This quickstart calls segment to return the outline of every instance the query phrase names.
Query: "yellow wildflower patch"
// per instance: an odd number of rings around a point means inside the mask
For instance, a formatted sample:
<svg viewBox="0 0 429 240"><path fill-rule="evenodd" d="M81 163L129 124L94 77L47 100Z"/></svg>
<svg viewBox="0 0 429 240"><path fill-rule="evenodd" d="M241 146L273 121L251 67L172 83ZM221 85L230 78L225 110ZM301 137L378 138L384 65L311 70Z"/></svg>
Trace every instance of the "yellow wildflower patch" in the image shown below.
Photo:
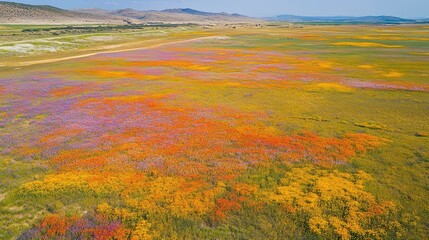
<svg viewBox="0 0 429 240"><path fill-rule="evenodd" d="M333 45L338 46L345 46L362 47L374 47L391 48L403 48L403 46L397 45L390 45L377 43L371 42L336 42L338 43L333 43Z"/></svg>
<svg viewBox="0 0 429 240"><path fill-rule="evenodd" d="M359 236L363 238L380 239L384 237L385 224L391 224L385 218L392 212L397 211L394 203L386 201L384 202L377 201L375 197L370 193L365 191L364 184L372 179L371 176L362 171L353 174L349 173L343 173L337 170L325 170L319 169L313 166L298 168L294 168L281 179L280 184L274 191L266 191L265 195L269 200L282 205L289 206L284 209L294 209L293 212L309 214L308 227L315 233L321 235L344 239L349 239L353 236Z"/></svg>
<svg viewBox="0 0 429 240"><path fill-rule="evenodd" d="M391 78L398 78L404 76L404 74L399 72L393 71L383 74L383 76Z"/></svg>

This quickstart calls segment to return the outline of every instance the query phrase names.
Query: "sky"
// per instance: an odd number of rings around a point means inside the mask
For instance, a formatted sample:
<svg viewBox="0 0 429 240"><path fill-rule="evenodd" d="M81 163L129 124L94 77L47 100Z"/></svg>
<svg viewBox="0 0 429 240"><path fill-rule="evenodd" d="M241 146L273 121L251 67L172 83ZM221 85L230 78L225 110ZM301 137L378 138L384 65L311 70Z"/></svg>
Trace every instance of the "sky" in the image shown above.
<svg viewBox="0 0 429 240"><path fill-rule="evenodd" d="M266 17L284 14L289 14L307 16L357 16L380 15L388 15L409 18L429 18L429 0L14 0L13 2L42 5L50 5L66 9L89 8L115 9L132 8L140 10L160 10L174 8L191 8L203 11L237 13L257 17Z"/></svg>

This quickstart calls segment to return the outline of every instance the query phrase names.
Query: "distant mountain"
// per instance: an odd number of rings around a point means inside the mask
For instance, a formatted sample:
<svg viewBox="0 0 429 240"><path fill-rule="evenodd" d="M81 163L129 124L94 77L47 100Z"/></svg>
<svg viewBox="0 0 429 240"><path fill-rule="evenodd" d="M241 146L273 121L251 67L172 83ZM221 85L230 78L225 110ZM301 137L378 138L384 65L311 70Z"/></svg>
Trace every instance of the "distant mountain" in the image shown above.
<svg viewBox="0 0 429 240"><path fill-rule="evenodd" d="M278 15L278 16L267 18L266 19L271 21L294 22L317 22L340 23L354 23L377 24L390 24L411 23L417 23L417 20L407 19L391 16L367 16L361 17L339 16L327 17L307 16L285 15Z"/></svg>
<svg viewBox="0 0 429 240"><path fill-rule="evenodd" d="M254 18L238 14L204 12L188 8L168 9L160 11L142 11L129 8L114 11L110 11L101 9L89 9L67 10L45 5L32 5L0 1L0 24L123 24L156 22L171 23L260 23L266 21L299 22L314 22L362 24L391 24L414 23L429 23L429 19L420 19L416 20L400 18L392 16L372 16L356 17L344 16L322 17L287 15L280 15L263 19Z"/></svg>
<svg viewBox="0 0 429 240"><path fill-rule="evenodd" d="M237 14L219 13L213 13L200 11L188 8L180 9L168 9L160 11L141 11L133 9L128 8L112 12L112 14L137 19L144 22L157 22L180 23L210 23L229 22L238 23L261 22L265 20L245 16Z"/></svg>
<svg viewBox="0 0 429 240"><path fill-rule="evenodd" d="M167 9L162 11L162 12L169 13L177 13L188 14L195 15L206 16L210 16L217 15L217 13L213 13L200 11L188 8L180 8L178 9Z"/></svg>
<svg viewBox="0 0 429 240"><path fill-rule="evenodd" d="M107 24L114 24L123 23L123 19L113 16L99 15L88 12L82 12L66 10L46 5L32 5L9 2L0 1L0 23L3 24L77 24L95 23L100 24L106 23Z"/></svg>
<svg viewBox="0 0 429 240"><path fill-rule="evenodd" d="M422 19L418 19L416 20L418 24L419 23L424 23L429 24L429 18L426 18Z"/></svg>
<svg viewBox="0 0 429 240"><path fill-rule="evenodd" d="M161 11L141 11L129 8L114 11L110 11L101 9L87 9L67 10L45 5L32 5L0 1L0 24L123 24L155 22L172 23L247 23L262 22L266 20L253 18L237 14L219 13L213 13L200 11L188 8L180 9L169 9Z"/></svg>
<svg viewBox="0 0 429 240"><path fill-rule="evenodd" d="M238 17L249 18L249 17L235 13L233 14L229 14L224 12L220 13L216 13L206 12L196 10L188 8L180 8L176 9L167 9L162 11L162 12L171 13L179 13L195 15L204 16L221 16L234 17Z"/></svg>

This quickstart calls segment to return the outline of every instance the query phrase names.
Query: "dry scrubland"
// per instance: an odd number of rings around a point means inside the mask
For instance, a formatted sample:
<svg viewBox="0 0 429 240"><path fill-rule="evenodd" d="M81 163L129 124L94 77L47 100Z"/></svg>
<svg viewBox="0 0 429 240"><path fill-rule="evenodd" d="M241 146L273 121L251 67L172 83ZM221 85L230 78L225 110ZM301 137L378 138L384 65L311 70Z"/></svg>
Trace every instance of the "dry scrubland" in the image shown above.
<svg viewBox="0 0 429 240"><path fill-rule="evenodd" d="M206 23L257 23L264 22L264 20L249 17L236 14L203 12L188 8L182 9L169 9L161 11L141 11L133 9L122 9L113 11L109 11L100 9L89 9L67 10L45 5L31 5L9 2L0 1L0 24L26 24L30 25L41 24L57 25L66 24L117 24L161 22L166 23L195 23L199 24Z"/></svg>
<svg viewBox="0 0 429 240"><path fill-rule="evenodd" d="M130 33L131 39L120 40L125 34L77 36L120 39L86 45L70 41L74 48L60 48L53 51L30 51L17 54L0 46L3 65L0 78L0 238L39 239L313 239L424 239L428 238L429 113L429 26L306 26L302 28L269 26L263 28L204 30L200 28L154 29L152 36ZM73 60L21 66L28 59L48 59L106 50L110 52ZM156 47L122 52L125 42L131 42L129 47ZM47 39L38 38L30 41L43 41Z"/></svg>
<svg viewBox="0 0 429 240"><path fill-rule="evenodd" d="M119 24L123 23L123 19L118 16L110 16L91 13L80 12L60 9L52 6L46 6L30 5L0 1L0 23L5 24L76 24L86 24L90 23L107 24Z"/></svg>

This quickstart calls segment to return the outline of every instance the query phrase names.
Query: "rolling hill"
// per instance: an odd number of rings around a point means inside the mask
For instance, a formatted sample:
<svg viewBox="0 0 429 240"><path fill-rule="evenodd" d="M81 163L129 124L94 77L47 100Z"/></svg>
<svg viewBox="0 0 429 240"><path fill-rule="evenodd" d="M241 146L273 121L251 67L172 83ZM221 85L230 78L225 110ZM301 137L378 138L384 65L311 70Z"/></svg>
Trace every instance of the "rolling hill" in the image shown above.
<svg viewBox="0 0 429 240"><path fill-rule="evenodd" d="M144 22L155 22L178 23L241 23L262 22L262 19L253 18L237 14L220 13L216 13L204 12L188 8L180 9L170 9L159 11L151 10L153 11L141 11L133 9L128 8L112 12L113 15L117 15L130 18L137 19Z"/></svg>
<svg viewBox="0 0 429 240"><path fill-rule="evenodd" d="M136 23L138 24L152 22L175 23L248 23L261 22L265 20L245 16L237 14L217 13L204 12L188 8L182 9L170 9L159 11L142 11L129 8L119 10L111 11L100 9L86 9L68 10L46 5L33 5L9 2L0 1L0 24L119 24Z"/></svg>
<svg viewBox="0 0 429 240"><path fill-rule="evenodd" d="M109 15L96 14L85 12L67 10L45 5L32 5L9 2L0 1L0 24L95 24L119 24L124 23L123 18L109 14Z"/></svg>
<svg viewBox="0 0 429 240"><path fill-rule="evenodd" d="M401 18L392 16L367 16L361 17L339 16L330 16L324 17L312 16L280 15L263 19L250 17L238 14L220 13L205 12L189 8L183 8L160 10L139 10L128 8L112 11L100 9L86 9L68 10L46 5L32 5L17 3L0 1L0 24L132 24L130 23L138 24L155 22L158 23L199 23L203 24L220 23L260 23L266 21L291 22L330 23L359 24L397 24L428 23L429 19L422 19L418 20Z"/></svg>

